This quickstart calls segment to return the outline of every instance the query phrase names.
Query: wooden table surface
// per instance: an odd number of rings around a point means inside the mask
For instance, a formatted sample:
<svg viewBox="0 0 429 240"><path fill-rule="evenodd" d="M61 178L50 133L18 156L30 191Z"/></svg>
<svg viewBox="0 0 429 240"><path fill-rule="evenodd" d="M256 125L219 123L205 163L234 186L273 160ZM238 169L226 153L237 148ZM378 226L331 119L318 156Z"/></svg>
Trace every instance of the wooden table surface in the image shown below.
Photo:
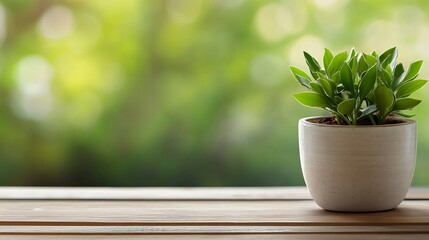
<svg viewBox="0 0 429 240"><path fill-rule="evenodd" d="M325 211L315 205L306 189L302 187L229 188L78 188L0 187L0 239L162 239L313 239L429 239L429 188L414 188L410 190L405 201L396 210L374 213L341 213Z"/></svg>

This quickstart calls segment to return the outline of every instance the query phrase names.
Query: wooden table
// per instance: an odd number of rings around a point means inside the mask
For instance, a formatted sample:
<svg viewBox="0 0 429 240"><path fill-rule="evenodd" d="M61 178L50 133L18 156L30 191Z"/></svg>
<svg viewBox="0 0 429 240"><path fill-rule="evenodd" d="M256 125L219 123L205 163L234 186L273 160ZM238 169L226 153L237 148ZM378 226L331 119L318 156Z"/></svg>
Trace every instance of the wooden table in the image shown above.
<svg viewBox="0 0 429 240"><path fill-rule="evenodd" d="M315 205L306 189L302 187L234 188L43 188L21 187L0 187L0 239L168 239L336 239L429 239L429 188L414 188L410 190L405 201L395 210L376 213L340 213L325 211Z"/></svg>

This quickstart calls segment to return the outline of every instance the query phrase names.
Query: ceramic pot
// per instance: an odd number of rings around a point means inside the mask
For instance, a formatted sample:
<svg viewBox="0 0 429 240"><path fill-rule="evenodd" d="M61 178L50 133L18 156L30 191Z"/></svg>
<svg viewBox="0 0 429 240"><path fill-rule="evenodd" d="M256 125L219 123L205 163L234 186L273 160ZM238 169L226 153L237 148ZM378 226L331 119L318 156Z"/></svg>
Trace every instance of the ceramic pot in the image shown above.
<svg viewBox="0 0 429 240"><path fill-rule="evenodd" d="M398 206L403 200L411 184L415 166L416 152L416 121L401 118L401 123L381 125L361 126L330 125L310 122L311 118L304 118L299 121L299 145L301 165L305 181L312 197L318 206L326 210L352 212L365 212L389 210Z"/></svg>

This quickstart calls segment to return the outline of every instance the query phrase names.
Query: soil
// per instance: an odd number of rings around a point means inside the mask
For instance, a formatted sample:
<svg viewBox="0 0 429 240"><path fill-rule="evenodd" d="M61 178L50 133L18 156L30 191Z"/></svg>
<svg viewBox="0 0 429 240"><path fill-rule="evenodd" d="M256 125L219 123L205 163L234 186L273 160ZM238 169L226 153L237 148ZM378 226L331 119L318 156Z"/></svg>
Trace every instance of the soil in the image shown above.
<svg viewBox="0 0 429 240"><path fill-rule="evenodd" d="M336 121L335 117L321 117L319 118L310 119L307 121L314 123L330 125L338 125L337 121ZM406 122L402 120L397 118L391 117L387 117L383 125L388 124L394 124L403 123ZM367 119L364 121L359 123L358 125L373 125L369 119ZM344 125L348 125L345 123L341 124Z"/></svg>

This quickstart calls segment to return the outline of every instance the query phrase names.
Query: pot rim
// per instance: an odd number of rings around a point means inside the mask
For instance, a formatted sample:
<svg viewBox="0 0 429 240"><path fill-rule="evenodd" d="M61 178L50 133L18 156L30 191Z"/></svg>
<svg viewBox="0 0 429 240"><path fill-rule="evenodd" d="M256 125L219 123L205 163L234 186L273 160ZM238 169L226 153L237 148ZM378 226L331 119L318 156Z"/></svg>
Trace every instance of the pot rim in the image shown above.
<svg viewBox="0 0 429 240"><path fill-rule="evenodd" d="M310 119L325 118L329 116L311 116L313 117L308 117L302 118L299 120L299 124L305 125L309 125L322 127L337 128L383 128L396 127L410 125L416 124L416 120L402 118L394 117L395 119L399 119L404 122L398 123L389 124L377 125L333 125L318 123L309 122Z"/></svg>

